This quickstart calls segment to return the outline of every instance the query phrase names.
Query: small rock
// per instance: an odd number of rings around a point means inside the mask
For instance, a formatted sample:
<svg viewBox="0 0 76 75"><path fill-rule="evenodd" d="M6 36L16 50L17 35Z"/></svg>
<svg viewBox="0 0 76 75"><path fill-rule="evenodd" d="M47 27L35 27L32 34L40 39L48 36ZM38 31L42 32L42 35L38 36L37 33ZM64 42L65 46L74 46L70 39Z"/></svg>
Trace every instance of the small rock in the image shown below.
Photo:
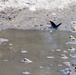
<svg viewBox="0 0 76 75"><path fill-rule="evenodd" d="M22 53L24 54L28 52L25 50L21 50L21 54Z"/></svg>
<svg viewBox="0 0 76 75"><path fill-rule="evenodd" d="M29 10L34 11L36 11L36 7L34 5L30 7L29 6Z"/></svg>
<svg viewBox="0 0 76 75"><path fill-rule="evenodd" d="M47 56L47 58L56 58L53 56Z"/></svg>
<svg viewBox="0 0 76 75"><path fill-rule="evenodd" d="M67 51L65 50L63 50L63 53L67 53Z"/></svg>
<svg viewBox="0 0 76 75"><path fill-rule="evenodd" d="M76 54L70 54L70 57L75 58L76 58Z"/></svg>
<svg viewBox="0 0 76 75"><path fill-rule="evenodd" d="M52 13L53 16L56 16L56 13Z"/></svg>
<svg viewBox="0 0 76 75"><path fill-rule="evenodd" d="M21 59L21 62L26 63L30 63L34 62L26 58L25 57L22 61Z"/></svg>
<svg viewBox="0 0 76 75"><path fill-rule="evenodd" d="M67 65L65 66L70 66L71 65L70 62L63 62L63 64Z"/></svg>
<svg viewBox="0 0 76 75"><path fill-rule="evenodd" d="M31 73L27 71L26 71L21 73L24 75L29 75Z"/></svg>
<svg viewBox="0 0 76 75"><path fill-rule="evenodd" d="M43 68L43 66L39 66L39 68Z"/></svg>
<svg viewBox="0 0 76 75"><path fill-rule="evenodd" d="M10 43L8 44L11 46L14 44Z"/></svg>
<svg viewBox="0 0 76 75"><path fill-rule="evenodd" d="M60 52L61 50L60 49L56 49L56 51Z"/></svg>
<svg viewBox="0 0 76 75"><path fill-rule="evenodd" d="M51 50L53 52L56 50Z"/></svg>
<svg viewBox="0 0 76 75"><path fill-rule="evenodd" d="M0 38L0 44L5 43L3 42L8 42L8 39Z"/></svg>
<svg viewBox="0 0 76 75"><path fill-rule="evenodd" d="M62 65L63 64L59 64L57 65L61 67Z"/></svg>
<svg viewBox="0 0 76 75"><path fill-rule="evenodd" d="M2 60L6 62L9 60L5 59L6 60Z"/></svg>

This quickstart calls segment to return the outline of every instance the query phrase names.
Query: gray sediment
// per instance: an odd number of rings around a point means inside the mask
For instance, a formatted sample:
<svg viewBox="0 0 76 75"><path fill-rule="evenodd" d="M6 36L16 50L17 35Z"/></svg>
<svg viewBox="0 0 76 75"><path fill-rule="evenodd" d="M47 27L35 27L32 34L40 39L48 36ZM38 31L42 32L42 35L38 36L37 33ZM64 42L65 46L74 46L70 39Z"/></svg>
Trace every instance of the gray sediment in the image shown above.
<svg viewBox="0 0 76 75"><path fill-rule="evenodd" d="M64 8L63 10L61 9L52 9L54 10L48 9L49 10L45 9L33 11L31 11L27 8L26 7L21 9L17 8L12 8L10 7L5 9L1 11L0 12L0 30L7 29L8 28L23 29L40 29L40 27L44 27L44 28L48 27L48 24L47 23L51 20L55 22L57 24L62 23L62 24L59 28L59 30L65 30L70 31L72 24L71 23L72 21L76 21L76 6L73 2L72 4L70 4L68 8Z"/></svg>

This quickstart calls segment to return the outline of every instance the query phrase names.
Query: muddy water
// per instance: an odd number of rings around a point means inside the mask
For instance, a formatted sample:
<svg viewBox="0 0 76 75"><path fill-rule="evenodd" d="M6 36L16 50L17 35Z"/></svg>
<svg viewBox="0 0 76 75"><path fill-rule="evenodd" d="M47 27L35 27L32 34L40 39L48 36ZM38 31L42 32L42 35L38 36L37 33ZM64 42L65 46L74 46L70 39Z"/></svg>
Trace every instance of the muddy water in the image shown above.
<svg viewBox="0 0 76 75"><path fill-rule="evenodd" d="M62 75L64 74L59 71L60 70L66 68L67 66L62 63L66 61L71 61L76 59L69 56L70 51L67 52L69 53L63 53L63 50L66 50L71 46L69 45L64 44L68 41L69 41L69 38L68 38L70 34L73 34L69 32L57 31L53 31L53 33L48 32L46 31L30 30L20 30L12 29L8 29L6 30L0 31L0 38L5 38L9 40L9 42L5 42L0 45L0 75L23 75L22 72L26 71L30 72L30 75ZM23 63L20 61L24 58L27 58L31 60L32 61L34 62L31 63ZM68 59L61 59L61 54L64 54L70 58ZM26 54L22 54L21 51L22 50L26 50L27 52ZM55 58L47 58L47 56L52 56ZM61 49L61 51L57 52L56 49ZM58 66L58 64L60 64L63 66ZM76 36L75 33L72 35ZM56 50L54 51L50 51L52 50ZM75 45L72 46L75 47Z"/></svg>

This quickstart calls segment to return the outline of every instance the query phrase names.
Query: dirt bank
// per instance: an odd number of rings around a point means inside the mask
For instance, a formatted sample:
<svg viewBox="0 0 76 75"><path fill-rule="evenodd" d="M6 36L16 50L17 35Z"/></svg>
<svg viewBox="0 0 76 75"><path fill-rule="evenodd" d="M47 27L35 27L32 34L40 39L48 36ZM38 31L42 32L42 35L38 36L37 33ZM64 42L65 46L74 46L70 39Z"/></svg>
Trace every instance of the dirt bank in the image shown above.
<svg viewBox="0 0 76 75"><path fill-rule="evenodd" d="M73 4L70 4L68 8L65 9L65 7L62 11L62 9L53 9L55 10L47 9L49 10L45 9L47 10L43 9L44 10L31 11L27 8L26 7L21 9L17 8L14 8L10 7L5 9L1 11L0 12L0 29L13 28L24 29L39 28L41 27L39 26L45 27L49 24L46 24L51 20L55 22L57 24L62 22L62 24L59 29L64 30L70 30L70 28L72 24L71 23L72 21L76 21L76 4L75 3L71 3Z"/></svg>

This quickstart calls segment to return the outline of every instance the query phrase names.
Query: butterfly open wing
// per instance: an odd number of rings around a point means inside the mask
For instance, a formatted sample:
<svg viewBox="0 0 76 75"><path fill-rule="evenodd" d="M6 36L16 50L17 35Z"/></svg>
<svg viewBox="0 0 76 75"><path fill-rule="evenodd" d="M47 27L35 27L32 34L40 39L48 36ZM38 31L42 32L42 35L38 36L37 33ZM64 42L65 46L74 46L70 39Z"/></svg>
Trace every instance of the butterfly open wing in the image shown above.
<svg viewBox="0 0 76 75"><path fill-rule="evenodd" d="M52 27L55 28L56 26L56 24L54 22L50 21Z"/></svg>

